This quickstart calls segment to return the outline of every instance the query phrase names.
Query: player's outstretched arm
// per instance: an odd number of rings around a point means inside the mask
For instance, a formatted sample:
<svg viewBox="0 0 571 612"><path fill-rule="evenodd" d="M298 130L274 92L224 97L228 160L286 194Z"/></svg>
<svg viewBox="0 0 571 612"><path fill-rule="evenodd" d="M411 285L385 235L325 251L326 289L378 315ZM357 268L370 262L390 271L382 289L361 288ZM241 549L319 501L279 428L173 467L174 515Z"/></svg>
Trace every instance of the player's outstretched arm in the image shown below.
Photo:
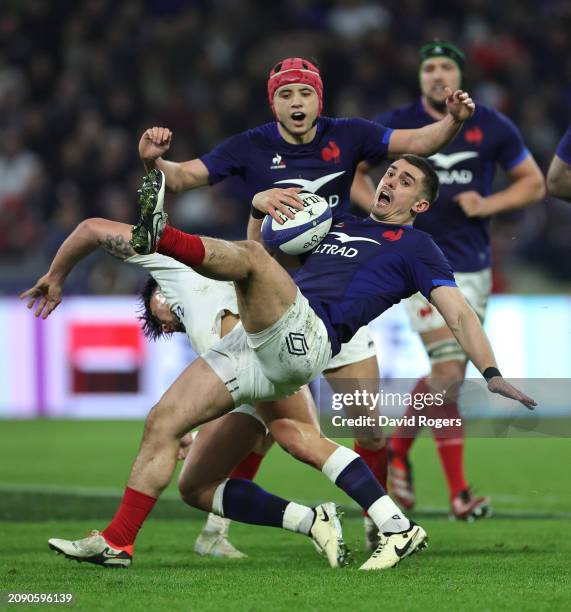
<svg viewBox="0 0 571 612"><path fill-rule="evenodd" d="M556 155L553 156L547 175L547 188L550 195L557 198L571 202L571 165L562 160Z"/></svg>
<svg viewBox="0 0 571 612"><path fill-rule="evenodd" d="M489 368L497 369L497 364L489 341L477 316L457 287L441 286L431 290L431 301L444 318L447 324L470 359L482 374ZM531 410L537 405L535 401L510 384L499 374L488 379L488 389L493 392L518 401Z"/></svg>
<svg viewBox="0 0 571 612"><path fill-rule="evenodd" d="M65 240L58 250L47 273L38 280L34 286L21 294L20 299L28 299L28 309L35 308L35 316L46 319L61 301L62 289L65 279L77 263L100 246L114 256L123 260L136 254L130 245L131 229L129 225L100 218L92 218L81 222L71 234Z"/></svg>
<svg viewBox="0 0 571 612"><path fill-rule="evenodd" d="M147 173L156 167L165 174L167 190L174 192L179 192L188 190L208 184L209 171L199 158L184 162L174 162L165 160L161 157L169 150L172 140L172 132L169 128L156 126L145 130L139 142L139 154Z"/></svg>
<svg viewBox="0 0 571 612"><path fill-rule="evenodd" d="M443 149L457 134L465 121L473 115L475 110L475 105L469 94L461 89L454 92L447 88L448 96L446 103L448 112L444 118L439 121L417 129L395 129L390 138L388 149L389 155L399 155L410 153L422 156L429 156Z"/></svg>

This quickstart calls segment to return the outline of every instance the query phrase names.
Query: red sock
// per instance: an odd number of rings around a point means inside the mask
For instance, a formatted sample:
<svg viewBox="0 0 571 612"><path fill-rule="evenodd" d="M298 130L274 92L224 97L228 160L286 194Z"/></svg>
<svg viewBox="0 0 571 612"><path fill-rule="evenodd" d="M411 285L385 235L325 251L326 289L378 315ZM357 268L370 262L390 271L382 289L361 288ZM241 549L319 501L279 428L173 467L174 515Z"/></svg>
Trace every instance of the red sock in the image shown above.
<svg viewBox="0 0 571 612"><path fill-rule="evenodd" d="M355 439L354 444L354 450L363 459L378 481L386 491L387 485L387 448L386 446L378 450L371 450L361 447Z"/></svg>
<svg viewBox="0 0 571 612"><path fill-rule="evenodd" d="M248 480L253 480L265 456L254 452L251 452L248 456L244 458L238 466L231 472L230 478L240 478Z"/></svg>
<svg viewBox="0 0 571 612"><path fill-rule="evenodd" d="M449 489L450 499L452 499L468 487L465 477L463 456L464 448L464 431L463 426L449 426L438 429L432 428L432 434L436 443L437 448L448 485ZM445 403L442 407L432 410L430 417L434 415L438 418L456 419L460 417L457 402Z"/></svg>
<svg viewBox="0 0 571 612"><path fill-rule="evenodd" d="M402 425L395 430L389 441L389 447L392 455L398 461L400 460L403 464L402 468L404 469L404 463L411 448L421 428L417 426L410 426ZM430 392L426 378L420 378L411 393L413 397L418 394L425 394ZM417 416L423 412L416 410L413 406L409 406L405 412L404 417Z"/></svg>
<svg viewBox="0 0 571 612"><path fill-rule="evenodd" d="M131 546L134 542L138 532L146 518L151 511L157 499L128 487L127 486L119 508L111 522L101 534L109 543L118 547Z"/></svg>
<svg viewBox="0 0 571 612"><path fill-rule="evenodd" d="M157 252L171 257L190 267L197 267L203 262L205 254L205 248L200 236L185 233L171 226L167 225L164 229L163 233L157 245Z"/></svg>

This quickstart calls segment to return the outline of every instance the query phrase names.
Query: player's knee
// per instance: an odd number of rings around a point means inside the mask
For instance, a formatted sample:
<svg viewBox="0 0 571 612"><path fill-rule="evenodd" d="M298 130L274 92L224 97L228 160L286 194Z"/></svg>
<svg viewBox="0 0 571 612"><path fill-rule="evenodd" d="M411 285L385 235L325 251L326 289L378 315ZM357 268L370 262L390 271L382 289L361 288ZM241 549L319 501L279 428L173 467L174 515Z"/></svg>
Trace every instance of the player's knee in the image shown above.
<svg viewBox="0 0 571 612"><path fill-rule="evenodd" d="M154 439L163 439L166 437L175 437L179 435L176 425L176 421L172 418L175 408L170 402L163 397L151 410L146 418L144 432L144 439L147 441Z"/></svg>
<svg viewBox="0 0 571 612"><path fill-rule="evenodd" d="M199 488L191 483L182 479L179 479L178 486L179 492L182 500L188 505L199 508L200 496Z"/></svg>
<svg viewBox="0 0 571 612"><path fill-rule="evenodd" d="M268 255L263 245L257 241L247 240L240 243L240 246L243 250L248 263L248 267L252 270L254 270L263 264Z"/></svg>
<svg viewBox="0 0 571 612"><path fill-rule="evenodd" d="M297 426L286 421L278 424L274 423L274 427L271 430L272 435L277 443L288 453L298 460L311 465L317 466L319 462L314 449L314 440L303 433Z"/></svg>

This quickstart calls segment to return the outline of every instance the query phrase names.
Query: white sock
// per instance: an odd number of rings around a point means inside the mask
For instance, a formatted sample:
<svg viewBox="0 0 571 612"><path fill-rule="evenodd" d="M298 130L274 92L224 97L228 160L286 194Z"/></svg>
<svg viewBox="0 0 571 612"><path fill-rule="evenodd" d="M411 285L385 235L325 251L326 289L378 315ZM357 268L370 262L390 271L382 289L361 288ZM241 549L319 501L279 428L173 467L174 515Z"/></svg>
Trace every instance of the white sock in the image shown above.
<svg viewBox="0 0 571 612"><path fill-rule="evenodd" d="M282 521L282 527L288 530L308 535L315 519L315 513L312 508L298 504L294 502L290 502L285 509Z"/></svg>
<svg viewBox="0 0 571 612"><path fill-rule="evenodd" d="M351 449L340 445L326 460L321 470L327 478L335 484L338 477L345 468L356 459L358 459L359 455Z"/></svg>
<svg viewBox="0 0 571 612"><path fill-rule="evenodd" d="M227 535L229 526L231 521L230 519L215 515L212 512L208 514L207 520L203 528L203 531L211 533L217 533L223 535Z"/></svg>
<svg viewBox="0 0 571 612"><path fill-rule="evenodd" d="M214 493L211 512L216 515L220 517L224 517L223 504L223 499L224 489L229 479L225 479L216 489Z"/></svg>
<svg viewBox="0 0 571 612"><path fill-rule="evenodd" d="M369 515L381 532L401 532L410 528L410 522L398 507L388 495L384 495L378 499L369 507L367 511Z"/></svg>

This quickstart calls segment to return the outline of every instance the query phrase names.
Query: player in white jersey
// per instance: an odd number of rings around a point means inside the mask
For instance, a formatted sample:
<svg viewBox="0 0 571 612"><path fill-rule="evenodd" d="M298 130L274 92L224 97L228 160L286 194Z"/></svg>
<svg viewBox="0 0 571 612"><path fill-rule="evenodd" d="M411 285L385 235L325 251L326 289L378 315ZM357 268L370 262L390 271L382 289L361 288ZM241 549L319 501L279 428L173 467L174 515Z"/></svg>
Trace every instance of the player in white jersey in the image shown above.
<svg viewBox="0 0 571 612"><path fill-rule="evenodd" d="M168 257L159 254L137 255L128 244L128 226L102 219L87 219L83 224L87 238L94 248L98 245L114 256L127 262L144 267L156 281L155 286L151 285L143 305L146 333L152 338L164 333L185 332L193 348L198 354L202 354L239 322L235 290L232 283L211 280L203 277L190 268ZM195 544L195 551L203 555L231 558L241 558L245 556L228 541L229 520L209 513L207 521ZM272 439L262 418L251 405L242 405L232 412L249 415L262 425L262 429L251 423L242 426L250 430L260 429L257 437L250 433L254 440L252 452L236 460L237 467L232 476L252 479L255 472L246 475L248 463L257 457L257 466L271 445ZM330 370L358 360L363 351L370 353L372 349L369 345L365 327L358 334L329 364ZM282 415L300 413L307 419L312 409L308 404L308 396L305 392L280 403ZM287 444L287 428L274 424L272 431L279 430L278 441L282 446ZM185 455L194 438L189 434L182 440L181 459ZM377 537L377 529L369 527L373 544ZM283 410L286 403L292 406L292 413ZM232 437L240 436L240 431L234 431ZM229 439L223 445L232 444ZM245 462L246 468L239 469Z"/></svg>

